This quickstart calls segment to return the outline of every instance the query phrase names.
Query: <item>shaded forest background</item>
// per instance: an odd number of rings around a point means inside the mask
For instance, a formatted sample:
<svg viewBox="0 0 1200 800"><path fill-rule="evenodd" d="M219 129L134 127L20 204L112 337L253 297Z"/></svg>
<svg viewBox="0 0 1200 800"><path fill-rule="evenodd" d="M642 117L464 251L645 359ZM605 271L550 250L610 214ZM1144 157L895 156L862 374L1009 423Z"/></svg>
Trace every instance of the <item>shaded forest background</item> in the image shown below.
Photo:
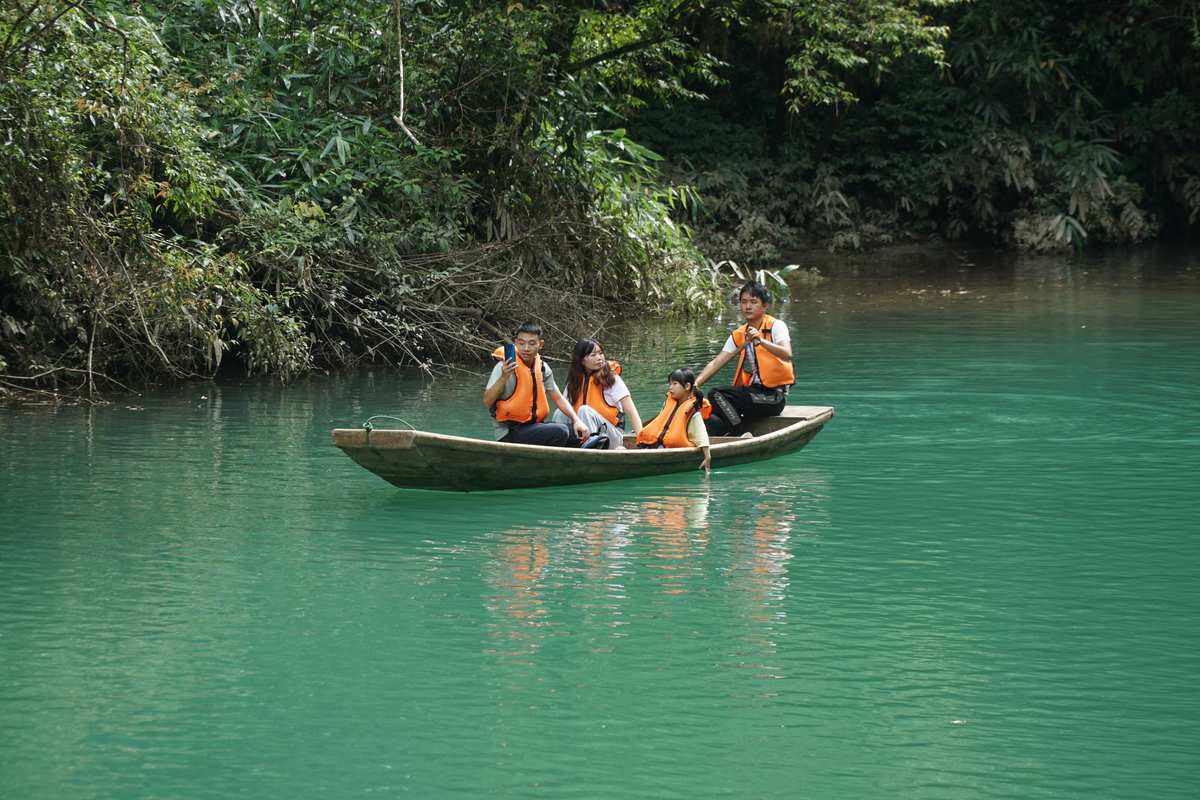
<svg viewBox="0 0 1200 800"><path fill-rule="evenodd" d="M974 240L1029 250L1070 249L1195 236L1200 218L1200 0L857 0L582 0L555 2L420 0L0 0L0 390L104 390L128 381L213 374L223 364L282 377L365 360L431 366L476 356L520 318L535 315L566 337L645 310L709 310L730 272L779 267L782 252L812 246L859 249L901 240Z"/></svg>

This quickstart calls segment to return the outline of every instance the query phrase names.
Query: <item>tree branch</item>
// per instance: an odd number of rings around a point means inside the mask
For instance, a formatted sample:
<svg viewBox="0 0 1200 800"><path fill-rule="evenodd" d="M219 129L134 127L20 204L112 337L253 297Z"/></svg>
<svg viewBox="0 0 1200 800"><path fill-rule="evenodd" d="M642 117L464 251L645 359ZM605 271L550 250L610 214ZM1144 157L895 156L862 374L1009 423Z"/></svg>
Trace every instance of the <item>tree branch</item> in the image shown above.
<svg viewBox="0 0 1200 800"><path fill-rule="evenodd" d="M0 47L0 64L4 63L9 47L18 31L39 7L40 3L34 2L26 9L16 2L18 9L22 12L20 17L12 24L6 36L2 47Z"/></svg>
<svg viewBox="0 0 1200 800"><path fill-rule="evenodd" d="M54 27L58 20L71 11L78 11L97 25L114 33L122 39L122 55L123 69L121 83L122 91L124 91L129 69L128 52L128 36L118 28L98 16L90 10L82 6L83 0L64 0L64 7L52 18L43 24L26 39L15 52L27 54L21 65L22 69L28 61L28 52L35 41L47 31ZM7 37L4 50L0 52L0 59L7 58L9 43ZM0 72L4 71L4 61L0 60ZM30 12L37 8L39 4L35 3L30 7Z"/></svg>
<svg viewBox="0 0 1200 800"><path fill-rule="evenodd" d="M669 33L651 38L641 39L588 58L578 62L569 63L565 68L566 73L571 74L582 71L603 62L663 43L672 38Z"/></svg>
<svg viewBox="0 0 1200 800"><path fill-rule="evenodd" d="M394 120L416 146L421 144L404 122L405 106L405 80L403 54L402 23L402 18L400 0L393 0L393 6L395 18L395 25L398 53L398 65L400 89L399 114L392 116Z"/></svg>
<svg viewBox="0 0 1200 800"><path fill-rule="evenodd" d="M664 43L674 37L673 33L660 30L658 34L640 39L576 62L568 63L563 70L568 74L576 73L600 63ZM661 27L665 28L679 19L698 0L680 0L661 22Z"/></svg>

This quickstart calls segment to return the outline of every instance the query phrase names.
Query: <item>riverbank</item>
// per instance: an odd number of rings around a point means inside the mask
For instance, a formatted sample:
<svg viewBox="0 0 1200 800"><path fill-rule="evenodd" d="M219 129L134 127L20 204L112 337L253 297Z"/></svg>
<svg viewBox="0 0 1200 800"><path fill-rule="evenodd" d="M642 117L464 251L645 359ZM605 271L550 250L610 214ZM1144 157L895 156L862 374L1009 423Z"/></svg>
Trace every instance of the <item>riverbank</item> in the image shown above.
<svg viewBox="0 0 1200 800"><path fill-rule="evenodd" d="M1161 244L1099 251L1068 257L1013 253L990 248L906 244L879 248L867 253L833 253L821 248L783 254L786 262L798 268L783 275L789 284L786 291L772 280L768 281L782 303L850 308L892 305L897 307L981 301L991 294L1016 290L1025 298L1037 292L1053 292L1065 286L1191 286L1200 280L1200 262L1191 247ZM92 375L93 392L89 395L86 369L66 368L42 377L42 383L24 385L0 372L0 402L29 405L136 403L136 396L160 383L204 385L207 380L241 380L256 374L232 359L206 377L201 376L119 381ZM568 293L542 295L543 311L525 306L520 309L547 324L548 356L562 360L569 357L570 343L582 336L598 335L621 349L644 327L638 320L659 317L653 310L629 304L580 304ZM425 329L451 338L438 352L443 361L427 355L400 363L381 360L373 367L421 371L430 377L479 368L502 335L501 323L475 309L453 309L452 319L428 323ZM709 289L707 311L679 319L688 330L703 321L715 322L731 314L725 295L741 279L726 272L712 279L724 289ZM335 368L314 366L303 373L292 373L293 381L305 374L340 374L367 366L368 359L356 359Z"/></svg>

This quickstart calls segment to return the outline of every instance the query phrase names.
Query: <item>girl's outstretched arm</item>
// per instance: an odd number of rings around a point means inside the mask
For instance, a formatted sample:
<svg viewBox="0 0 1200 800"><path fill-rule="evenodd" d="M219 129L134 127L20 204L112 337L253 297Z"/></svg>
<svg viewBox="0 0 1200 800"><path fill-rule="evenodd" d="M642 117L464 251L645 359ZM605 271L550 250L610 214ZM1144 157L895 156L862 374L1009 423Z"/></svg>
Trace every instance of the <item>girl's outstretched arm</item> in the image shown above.
<svg viewBox="0 0 1200 800"><path fill-rule="evenodd" d="M636 435L642 430L643 424L633 400L631 396L628 395L620 400L620 405L625 414L626 421L630 427L633 434Z"/></svg>

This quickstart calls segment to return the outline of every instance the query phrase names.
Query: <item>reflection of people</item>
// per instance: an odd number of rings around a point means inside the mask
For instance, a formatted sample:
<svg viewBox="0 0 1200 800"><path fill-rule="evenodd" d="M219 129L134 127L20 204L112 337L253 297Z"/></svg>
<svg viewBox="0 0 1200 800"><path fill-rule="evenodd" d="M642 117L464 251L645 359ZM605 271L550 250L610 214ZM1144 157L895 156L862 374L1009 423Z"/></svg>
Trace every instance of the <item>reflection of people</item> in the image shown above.
<svg viewBox="0 0 1200 800"><path fill-rule="evenodd" d="M780 414L786 404L788 388L794 381L790 335L786 324L766 313L772 297L765 287L754 281L748 281L739 290L739 307L745 323L732 332L721 351L701 370L696 382L701 386L721 369L735 354L739 355L732 386L713 389L708 393L714 412L706 421L707 430L714 435L741 434L747 422Z"/></svg>
<svg viewBox="0 0 1200 800"><path fill-rule="evenodd" d="M587 426L592 434L602 434L607 437L608 449L622 449L624 430L627 423L635 435L643 429L641 419L628 388L620 376L620 364L607 360L599 343L592 339L583 339L576 342L566 389L567 400ZM556 411L553 421L566 422L566 416Z"/></svg>
<svg viewBox="0 0 1200 800"><path fill-rule="evenodd" d="M676 546L656 552L656 558L679 558L688 555L689 536L695 533L700 544L707 545L707 538L704 534L707 530L711 496L707 491L699 494L653 498L643 503L639 509L639 519L642 524L651 528L662 541Z"/></svg>
<svg viewBox="0 0 1200 800"><path fill-rule="evenodd" d="M576 446L589 435L588 428L558 391L551 369L541 360L540 351L544 343L541 326L527 322L519 327L514 337L516 358L499 363L494 367L483 394L483 402L495 419L495 438L501 442L557 446ZM548 401L553 403L572 424L545 421L548 414Z"/></svg>
<svg viewBox="0 0 1200 800"><path fill-rule="evenodd" d="M484 574L489 590L484 596L485 606L493 615L487 628L494 641L492 652L501 657L519 662L538 653L545 636L542 626L548 612L543 595L543 586L551 555L542 532L518 529L506 533L485 565Z"/></svg>
<svg viewBox="0 0 1200 800"><path fill-rule="evenodd" d="M707 549L709 542L708 514L711 495L706 491L700 494L652 498L639 507L640 522L647 527L654 549L650 554L655 560L651 562L658 573L657 578L662 584L662 590L667 594L685 594L691 581L700 586L704 585L704 572L702 564L697 560Z"/></svg>
<svg viewBox="0 0 1200 800"><path fill-rule="evenodd" d="M500 582L509 593L506 605L509 614L516 619L525 619L533 616L543 603L536 589L549 561L548 549L543 542L531 538L504 545L498 552L500 562L508 568L509 572Z"/></svg>
<svg viewBox="0 0 1200 800"><path fill-rule="evenodd" d="M785 613L782 603L786 596L789 579L787 563L793 558L789 544L796 515L786 500L768 499L755 505L746 516L747 520L752 521L748 551L739 571L745 578L742 586L752 601L749 614L752 618L769 626Z"/></svg>
<svg viewBox="0 0 1200 800"><path fill-rule="evenodd" d="M702 449L703 457L700 466L708 475L711 471L711 457L708 437L703 418L710 405L696 387L696 378L690 369L681 368L672 372L668 379L668 392L662 409L656 417L642 429L637 438L638 448L675 448L698 447Z"/></svg>

